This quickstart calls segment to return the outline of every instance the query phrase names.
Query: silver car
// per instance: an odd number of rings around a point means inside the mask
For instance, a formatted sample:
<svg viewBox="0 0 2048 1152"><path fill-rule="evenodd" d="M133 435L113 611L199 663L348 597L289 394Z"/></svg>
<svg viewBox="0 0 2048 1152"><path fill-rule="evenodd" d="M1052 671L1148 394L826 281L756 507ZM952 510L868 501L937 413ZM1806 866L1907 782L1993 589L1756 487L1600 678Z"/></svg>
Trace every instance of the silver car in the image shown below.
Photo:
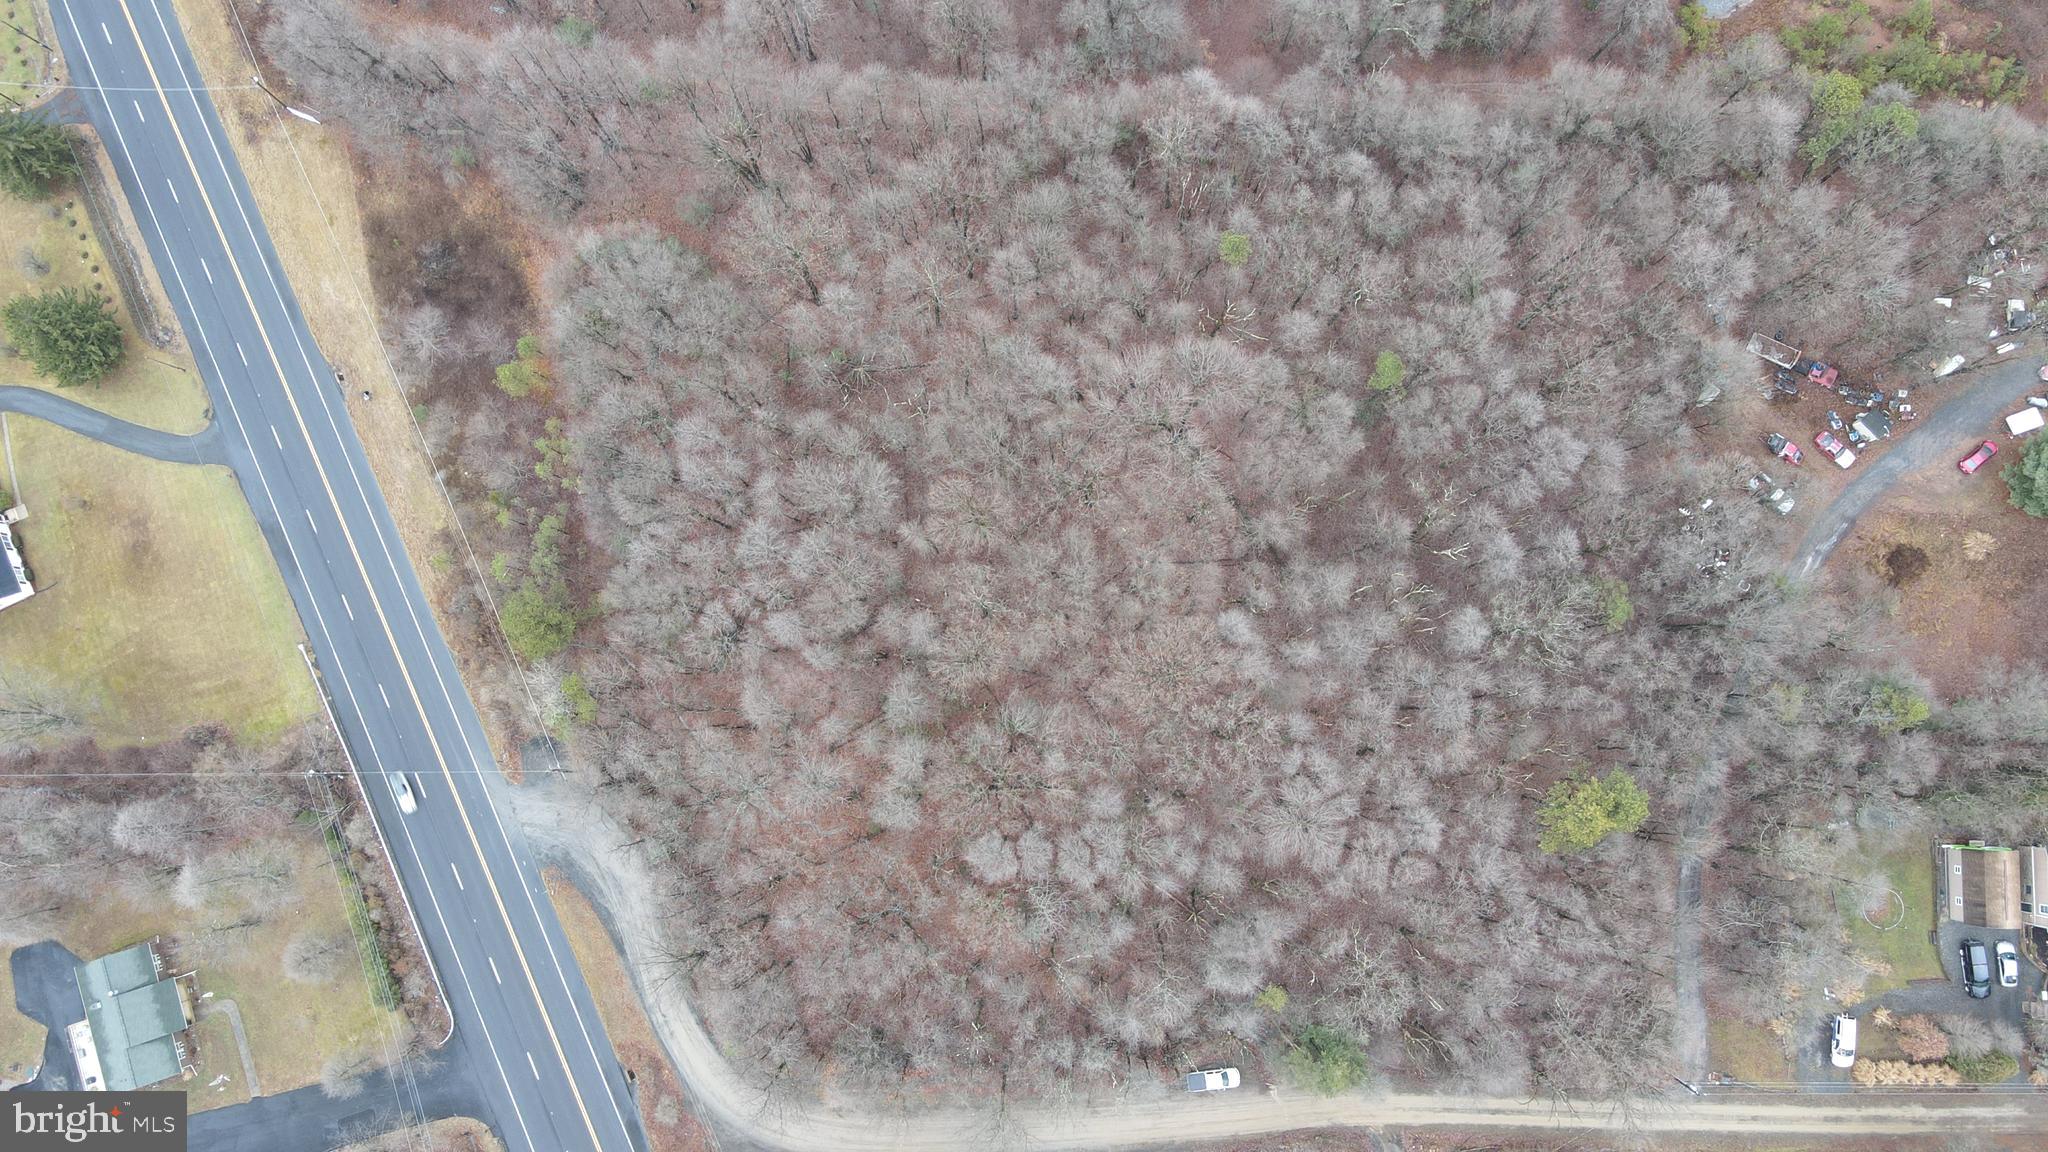
<svg viewBox="0 0 2048 1152"><path fill-rule="evenodd" d="M410 815L418 809L413 787L402 772L391 772L386 774L390 788L401 812Z"/></svg>

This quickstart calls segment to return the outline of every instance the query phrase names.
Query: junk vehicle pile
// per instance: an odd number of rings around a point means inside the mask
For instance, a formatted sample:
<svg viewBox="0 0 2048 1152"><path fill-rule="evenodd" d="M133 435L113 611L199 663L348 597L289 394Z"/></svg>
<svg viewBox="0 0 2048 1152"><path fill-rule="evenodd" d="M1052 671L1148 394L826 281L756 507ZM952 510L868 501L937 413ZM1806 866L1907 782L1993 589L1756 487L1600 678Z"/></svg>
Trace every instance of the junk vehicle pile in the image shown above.
<svg viewBox="0 0 2048 1152"><path fill-rule="evenodd" d="M1807 357L1781 339L1757 334L1750 336L1748 349L1776 367L1761 383L1766 398L1798 397L1805 385L1833 392L1854 413L1845 419L1840 410L1832 409L1827 412L1827 427L1814 434L1812 443L1841 469L1849 469L1857 461L1857 448L1891 437L1896 425L1918 419L1907 388L1890 391L1858 386L1842 380L1840 367ZM1801 448L1789 437L1772 431L1764 437L1765 446L1775 457L1795 465L1803 464Z"/></svg>

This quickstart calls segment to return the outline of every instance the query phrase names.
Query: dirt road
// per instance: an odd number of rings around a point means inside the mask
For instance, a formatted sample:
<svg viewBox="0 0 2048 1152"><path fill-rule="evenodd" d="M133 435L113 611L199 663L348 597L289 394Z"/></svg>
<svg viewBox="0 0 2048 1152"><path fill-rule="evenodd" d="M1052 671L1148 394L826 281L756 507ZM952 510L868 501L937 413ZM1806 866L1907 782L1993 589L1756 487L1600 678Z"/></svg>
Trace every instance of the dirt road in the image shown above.
<svg viewBox="0 0 2048 1152"><path fill-rule="evenodd" d="M1545 1100L1360 1093L1325 1099L1286 1089L1262 1091L1255 1085L1204 1099L1163 1092L994 1114L988 1111L868 1112L849 1101L782 1102L771 1109L724 1058L684 1000L678 981L648 982L644 973L658 971L657 942L646 926L661 922L650 876L627 835L599 810L590 791L553 775L535 774L533 784L500 787L538 855L568 871L605 914L624 945L637 993L702 1118L755 1145L795 1152L953 1152L958 1148L1024 1146L1047 1149L1127 1148L1254 1136L1325 1127L1434 1126L1698 1133L1875 1135L2039 1130L2048 1123L2048 1102L2035 1097L1869 1097L1813 1102L1778 1097L1716 1096L1659 1100L1625 1114L1600 1104L1561 1105Z"/></svg>
<svg viewBox="0 0 2048 1152"><path fill-rule="evenodd" d="M1938 464L1953 469L1973 444L1987 438L1999 440L2002 453L2014 450L2013 441L2005 435L2000 418L2024 404L2024 397L2047 388L2036 376L2044 361L2032 356L1986 366L1960 375L1952 385L1963 389L1927 418L1905 428L1897 444L1861 472L1820 515L1804 537L1787 573L1795 580L1811 578L1853 526L1856 520L1907 474ZM1996 483L1996 473L2005 456L1991 467L1961 482Z"/></svg>

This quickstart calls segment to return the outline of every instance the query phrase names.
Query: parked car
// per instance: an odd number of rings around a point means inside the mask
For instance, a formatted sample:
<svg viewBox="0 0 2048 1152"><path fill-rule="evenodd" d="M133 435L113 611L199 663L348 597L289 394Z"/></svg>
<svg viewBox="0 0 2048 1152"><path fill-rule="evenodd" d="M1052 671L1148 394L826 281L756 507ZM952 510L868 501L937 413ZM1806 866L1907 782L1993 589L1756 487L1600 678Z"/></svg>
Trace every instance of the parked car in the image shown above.
<svg viewBox="0 0 2048 1152"><path fill-rule="evenodd" d="M1842 432L1846 430L1846 424L1837 411L1831 409L1827 414L1828 425L1831 430L1837 432Z"/></svg>
<svg viewBox="0 0 2048 1152"><path fill-rule="evenodd" d="M1962 979L1969 997L1980 999L1990 996L1991 978L1990 954L1985 944L1981 940L1969 939L1961 942L1960 953Z"/></svg>
<svg viewBox="0 0 2048 1152"><path fill-rule="evenodd" d="M417 804L413 789L404 774L400 772L388 772L387 781L401 812L408 815L416 812Z"/></svg>
<svg viewBox="0 0 2048 1152"><path fill-rule="evenodd" d="M1773 432L1765 435L1764 442L1768 450L1778 457L1796 465L1803 464L1803 454L1801 449L1782 435Z"/></svg>
<svg viewBox="0 0 2048 1152"><path fill-rule="evenodd" d="M1847 1069L1852 1066L1856 1056L1858 1021L1853 1016L1837 1015L1833 1019L1830 1054L1831 1063L1834 1067Z"/></svg>
<svg viewBox="0 0 2048 1152"><path fill-rule="evenodd" d="M1814 442L1818 448L1831 457L1836 455L1847 446L1829 430L1823 430L1814 436Z"/></svg>
<svg viewBox="0 0 2048 1152"><path fill-rule="evenodd" d="M1981 468L1998 450L1995 441L1986 440L1970 456L1959 462L1959 469L1966 474L1973 474Z"/></svg>
<svg viewBox="0 0 2048 1152"><path fill-rule="evenodd" d="M1239 1070L1234 1067L1224 1067L1215 1069L1201 1070L1187 1074L1185 1078L1186 1091L1193 1093L1201 1093L1227 1090L1237 1088L1240 1083Z"/></svg>
<svg viewBox="0 0 2048 1152"><path fill-rule="evenodd" d="M2000 986L2006 988L2016 988L2019 983L2019 962L2015 946L2010 941L1999 941L1995 947L1997 973Z"/></svg>

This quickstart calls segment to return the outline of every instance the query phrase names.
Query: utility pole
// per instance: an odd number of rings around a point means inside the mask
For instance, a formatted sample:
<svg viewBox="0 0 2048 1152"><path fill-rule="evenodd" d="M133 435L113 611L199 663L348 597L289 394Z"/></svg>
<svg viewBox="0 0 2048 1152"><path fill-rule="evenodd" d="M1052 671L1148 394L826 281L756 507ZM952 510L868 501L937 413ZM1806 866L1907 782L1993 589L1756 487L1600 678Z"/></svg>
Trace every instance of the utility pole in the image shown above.
<svg viewBox="0 0 2048 1152"><path fill-rule="evenodd" d="M48 44L42 41L29 31L10 21L0 18L0 24L4 24L24 37L32 41L47 51L54 51Z"/></svg>

